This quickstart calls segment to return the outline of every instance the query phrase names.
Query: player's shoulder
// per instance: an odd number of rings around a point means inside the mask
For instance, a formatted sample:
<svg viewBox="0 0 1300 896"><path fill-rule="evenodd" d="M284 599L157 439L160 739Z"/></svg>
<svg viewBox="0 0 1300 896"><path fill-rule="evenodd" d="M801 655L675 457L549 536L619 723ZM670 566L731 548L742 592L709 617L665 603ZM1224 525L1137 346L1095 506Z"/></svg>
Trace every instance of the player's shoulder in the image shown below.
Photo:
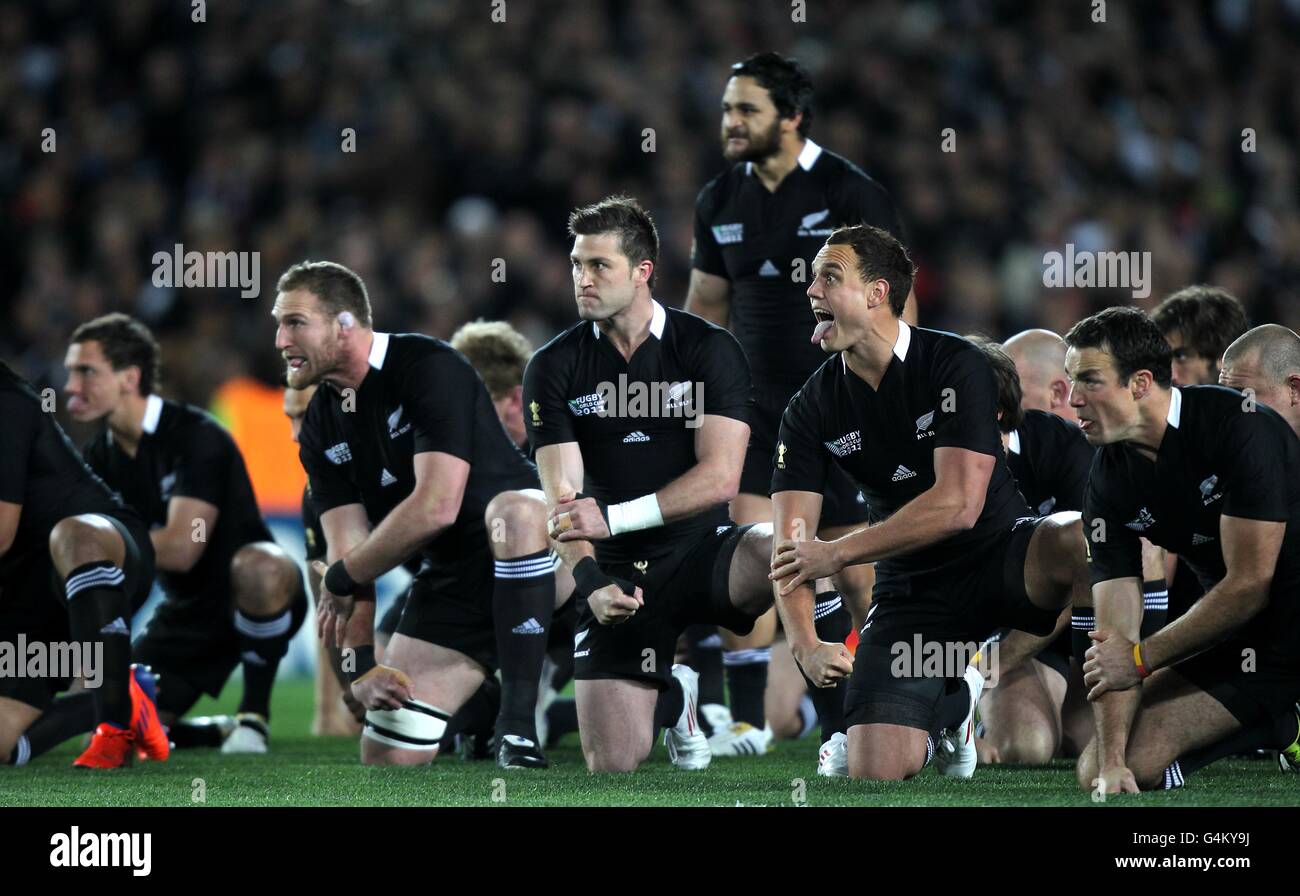
<svg viewBox="0 0 1300 896"><path fill-rule="evenodd" d="M1051 412L1033 409L1024 410L1022 423L1019 429L1040 444L1054 444L1080 442L1086 443L1086 438L1078 425Z"/></svg>
<svg viewBox="0 0 1300 896"><path fill-rule="evenodd" d="M553 337L534 352L529 364L555 363L557 360L575 357L591 334L593 325L590 321L580 320Z"/></svg>
<svg viewBox="0 0 1300 896"><path fill-rule="evenodd" d="M739 345L734 336L729 330L688 311L672 307L665 306L667 325L680 337L704 342L731 341Z"/></svg>
<svg viewBox="0 0 1300 896"><path fill-rule="evenodd" d="M233 446L233 438L223 424L211 413L199 407L181 402L163 399L156 428L156 435L166 441L178 443L187 443L196 438L208 444L215 443Z"/></svg>
<svg viewBox="0 0 1300 896"><path fill-rule="evenodd" d="M385 371L395 371L399 373L412 366L432 360L468 364L468 360L447 342L436 337L417 333L375 333L376 339L383 339L382 358L378 357L378 351L372 349L371 364Z"/></svg>
<svg viewBox="0 0 1300 896"><path fill-rule="evenodd" d="M746 165L742 161L730 165L712 178L700 189L696 199L696 209L706 218L713 214L725 200L739 185L746 172Z"/></svg>
<svg viewBox="0 0 1300 896"><path fill-rule="evenodd" d="M908 325L911 331L909 335L910 339L909 353L915 348L920 356L937 363L953 361L976 361L988 366L984 355L976 345L965 337L948 331Z"/></svg>

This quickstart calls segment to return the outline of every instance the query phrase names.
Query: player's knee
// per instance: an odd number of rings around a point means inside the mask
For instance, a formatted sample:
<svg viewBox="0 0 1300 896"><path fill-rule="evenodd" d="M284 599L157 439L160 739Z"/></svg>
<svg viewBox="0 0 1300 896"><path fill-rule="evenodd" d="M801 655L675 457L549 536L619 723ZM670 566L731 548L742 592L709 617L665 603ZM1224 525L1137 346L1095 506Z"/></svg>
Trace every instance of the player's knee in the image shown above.
<svg viewBox="0 0 1300 896"><path fill-rule="evenodd" d="M543 500L520 491L506 491L494 496L488 504L483 518L493 549L504 547L516 550L542 550L547 544L546 525L547 509Z"/></svg>
<svg viewBox="0 0 1300 896"><path fill-rule="evenodd" d="M924 765L921 761L910 762L897 757L875 756L862 757L857 759L851 755L849 761L849 777L858 780L889 781L901 781L909 779L920 772Z"/></svg>
<svg viewBox="0 0 1300 896"><path fill-rule="evenodd" d="M397 710L369 710L366 714L361 747L361 762L368 765L420 765L429 763L435 758L439 744L445 734L449 715L429 705L416 700L410 700Z"/></svg>
<svg viewBox="0 0 1300 896"><path fill-rule="evenodd" d="M634 771L639 767L641 759L624 752L618 752L589 750L584 753L587 767L590 773L628 773Z"/></svg>
<svg viewBox="0 0 1300 896"><path fill-rule="evenodd" d="M237 551L231 561L231 577L236 604L242 611L259 615L269 615L284 609L292 598L294 577L298 575L297 565L277 546L264 543L255 543L244 546Z"/></svg>
<svg viewBox="0 0 1300 896"><path fill-rule="evenodd" d="M1091 743L1081 752L1075 767L1076 779L1082 790L1091 791L1095 788L1095 782L1099 773Z"/></svg>
<svg viewBox="0 0 1300 896"><path fill-rule="evenodd" d="M1016 765L1039 766L1050 763L1056 752L1055 736L1041 726L1023 726L1009 736L991 738L991 743L997 753L999 763Z"/></svg>
<svg viewBox="0 0 1300 896"><path fill-rule="evenodd" d="M51 556L59 570L65 574L80 565L106 559L108 554L104 542L107 534L104 530L114 531L109 523L91 515L79 515L62 518L51 530L48 543Z"/></svg>

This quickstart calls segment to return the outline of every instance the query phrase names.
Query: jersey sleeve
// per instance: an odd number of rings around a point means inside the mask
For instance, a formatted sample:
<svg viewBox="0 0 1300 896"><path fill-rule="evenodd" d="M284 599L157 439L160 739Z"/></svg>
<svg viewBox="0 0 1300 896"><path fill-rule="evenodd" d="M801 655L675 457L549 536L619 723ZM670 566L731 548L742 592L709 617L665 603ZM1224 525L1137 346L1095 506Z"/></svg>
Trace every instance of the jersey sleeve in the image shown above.
<svg viewBox="0 0 1300 896"><path fill-rule="evenodd" d="M473 435L480 391L487 389L468 361L457 354L449 351L426 355L409 366L404 373L402 397L403 407L413 427L415 453L438 452L450 454L472 464L474 460Z"/></svg>
<svg viewBox="0 0 1300 896"><path fill-rule="evenodd" d="M847 225L862 223L885 229L906 245L905 237L895 203L884 187L864 174L845 178L844 188L841 193L840 219Z"/></svg>
<svg viewBox="0 0 1300 896"><path fill-rule="evenodd" d="M748 361L739 343L731 333L721 328L710 328L695 345L698 382L702 383L703 393L696 397L697 404L696 413L729 417L748 424L750 420L750 407L752 399L752 382Z"/></svg>
<svg viewBox="0 0 1300 896"><path fill-rule="evenodd" d="M1224 494L1221 514L1251 520L1284 522L1289 519L1286 490L1277 483L1278 472L1290 469L1295 460L1295 451L1288 452L1287 440L1294 438L1285 423L1275 417L1262 412L1233 411L1224 429L1218 452L1219 485Z"/></svg>
<svg viewBox="0 0 1300 896"><path fill-rule="evenodd" d="M1125 513L1106 497L1108 490L1116 486L1110 482L1099 455L1093 462L1083 500L1082 521L1092 584L1123 578L1142 578L1141 544L1139 534L1124 524L1133 516Z"/></svg>
<svg viewBox="0 0 1300 896"><path fill-rule="evenodd" d="M820 434L820 415L806 385L793 396L782 416L776 452L773 460L772 493L783 491L803 491L824 493L830 458Z"/></svg>
<svg viewBox="0 0 1300 896"><path fill-rule="evenodd" d="M971 346L959 348L936 365L935 378L936 392L934 414L931 427L935 434L935 448L955 447L999 457L1003 454L1000 433L997 427L997 384L991 365L976 348ZM918 420L918 429L924 428Z"/></svg>
<svg viewBox="0 0 1300 896"><path fill-rule="evenodd" d="M543 446L578 441L565 397L568 378L562 374L556 362L556 353L563 348L562 342L537 351L530 360L525 370L523 384L524 417L531 448L534 453Z"/></svg>
<svg viewBox="0 0 1300 896"><path fill-rule="evenodd" d="M691 267L702 272L729 279L720 248L713 234L710 223L713 204L713 194L714 184L709 184L702 189L696 200L694 219L694 229Z"/></svg>
<svg viewBox="0 0 1300 896"><path fill-rule="evenodd" d="M1058 511L1078 510L1082 508L1094 451L1078 427L1067 422L1055 429L1061 435L1051 456L1056 467L1052 480L1056 503L1054 509Z"/></svg>
<svg viewBox="0 0 1300 896"><path fill-rule="evenodd" d="M175 470L176 478L173 496L195 498L216 506L221 505L233 456L238 450L230 436L216 424L207 425L195 425L189 427L182 440Z"/></svg>
<svg viewBox="0 0 1300 896"><path fill-rule="evenodd" d="M343 465L351 465L350 452L345 452L341 446L324 445L317 427L310 405L299 434L299 458L308 478L308 485L315 511L319 514L340 506L363 503L359 492L344 472ZM342 463L336 464L325 455L326 447L340 447L334 454Z"/></svg>
<svg viewBox="0 0 1300 896"><path fill-rule="evenodd" d="M0 501L20 505L24 503L29 460L39 434L42 413L34 403L22 394L11 391L1 391L0 396L0 420L4 421L0 429L0 485Z"/></svg>

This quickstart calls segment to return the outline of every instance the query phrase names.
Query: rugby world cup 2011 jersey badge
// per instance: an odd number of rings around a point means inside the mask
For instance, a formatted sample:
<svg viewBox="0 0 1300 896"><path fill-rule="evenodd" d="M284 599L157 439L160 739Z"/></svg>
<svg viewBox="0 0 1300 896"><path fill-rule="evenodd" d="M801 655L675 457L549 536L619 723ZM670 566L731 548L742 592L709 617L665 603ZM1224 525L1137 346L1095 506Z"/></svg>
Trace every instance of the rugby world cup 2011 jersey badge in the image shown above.
<svg viewBox="0 0 1300 896"><path fill-rule="evenodd" d="M719 245L736 244L743 241L743 223L733 223L729 224L713 225L712 230L715 240Z"/></svg>
<svg viewBox="0 0 1300 896"><path fill-rule="evenodd" d="M844 457L851 453L861 450L861 431L857 430L846 434L832 441L823 443L829 451L837 457Z"/></svg>
<svg viewBox="0 0 1300 896"><path fill-rule="evenodd" d="M606 409L605 396L601 391L567 400L567 403L573 415L579 417L594 414L604 415Z"/></svg>

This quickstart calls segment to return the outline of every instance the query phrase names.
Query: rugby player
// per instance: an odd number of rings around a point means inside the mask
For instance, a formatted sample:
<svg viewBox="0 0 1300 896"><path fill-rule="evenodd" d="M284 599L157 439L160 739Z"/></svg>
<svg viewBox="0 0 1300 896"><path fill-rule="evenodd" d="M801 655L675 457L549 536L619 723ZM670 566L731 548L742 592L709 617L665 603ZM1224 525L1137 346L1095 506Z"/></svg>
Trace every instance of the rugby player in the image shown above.
<svg viewBox="0 0 1300 896"><path fill-rule="evenodd" d="M1065 346L1060 336L1052 331L1041 329L1031 329L1016 334L1006 340L1001 347L1014 364L1021 388L1021 407L1027 411L1031 410L1051 413L1067 421L1077 424L1077 418L1069 403L1069 384L1064 368Z"/></svg>
<svg viewBox="0 0 1300 896"><path fill-rule="evenodd" d="M782 419L772 484L778 539L770 575L778 584L777 603L794 656L814 684L824 686L851 675L845 711L848 728L845 766L850 777L889 780L907 779L923 769L938 748L940 769L950 776L970 777L977 762L972 720L985 680L966 663L988 632L1006 626L1041 636L1051 634L1070 598L1088 586L1079 514L1063 513L1032 519L1006 464L997 427L997 384L988 362L974 344L951 334L912 327L901 319L915 270L904 246L886 230L861 225L836 230L816 256L809 294L813 312L812 340L832 356L793 397ZM871 609L853 662L843 644L821 641L814 626L813 582L851 564L876 563ZM830 465L840 465L867 497L874 524L832 541L813 540ZM901 654L938 649L948 661L937 676L919 661L898 663Z"/></svg>
<svg viewBox="0 0 1300 896"><path fill-rule="evenodd" d="M1257 724L1274 724L1278 738L1295 737L1295 697L1300 691L1300 539L1300 442L1278 413L1222 386L1172 386L1170 348L1154 321L1137 309L1111 308L1077 323L1066 336L1071 398L1089 442L1099 447L1091 472L1084 508L1096 619L1083 670L1097 717L1098 737L1078 760L1078 780L1087 789L1130 792L1161 787L1171 762ZM1207 590L1182 616L1139 641L1141 560L1139 534L1183 558Z"/></svg>
<svg viewBox="0 0 1300 896"><path fill-rule="evenodd" d="M728 168L701 190L696 201L692 269L685 309L734 332L751 364L756 402L739 495L732 501L731 518L738 523L772 522L771 465L780 418L791 396L824 360L820 350L797 337L807 323L805 289L808 266L827 235L839 226L862 223L883 227L901 239L902 233L894 203L884 188L849 161L811 141L813 86L805 69L797 61L766 51L733 65L722 95L720 140ZM765 732L764 693L776 619L774 612L760 621L747 639L722 632L732 724L724 713L709 713L721 730L710 739L715 755L739 755L765 751L771 737ZM842 640L849 634L850 612L860 620L865 614L871 587L871 568L859 567L818 585L817 626L824 640ZM835 469L826 488L821 535L830 538L847 532L867 519L862 497L847 477ZM843 691L812 689L822 723L824 744L843 731ZM915 324L915 298L909 294L903 317Z"/></svg>
<svg viewBox="0 0 1300 896"><path fill-rule="evenodd" d="M15 645L21 636L30 643L94 645L100 669L83 669L83 679L97 678L96 686L55 698L72 683L68 678L17 675L0 677L0 754L11 765L21 765L73 736L94 730L94 737L73 765L86 768L116 768L128 765L137 750L149 759L167 760L170 748L154 702L154 677L143 668L130 666L130 618L147 597L152 584L154 553L143 521L120 501L83 461L40 396L6 365L0 362L0 523L0 641Z"/></svg>
<svg viewBox="0 0 1300 896"><path fill-rule="evenodd" d="M159 346L145 324L116 312L84 323L73 332L66 355L68 413L81 423L104 422L105 426L84 448L86 463L149 524L158 577L166 598L133 648L135 662L150 665L164 682L158 698L158 711L176 746L220 746L225 753L266 753L269 736L270 699L279 662L305 617L308 603L300 570L292 558L276 544L260 513L242 455L230 434L205 411L159 397ZM217 721L180 722L204 692L216 697L235 668L243 665L243 693L233 730Z"/></svg>
<svg viewBox="0 0 1300 896"><path fill-rule="evenodd" d="M461 326L452 336L450 345L465 356L484 381L499 419L513 443L526 453L530 449L525 425L522 392L523 372L533 350L527 339L507 322L478 320Z"/></svg>
<svg viewBox="0 0 1300 896"><path fill-rule="evenodd" d="M1259 402L1268 406L1282 416L1296 433L1300 436L1300 336L1288 328L1275 324L1265 324L1243 333L1224 350L1217 381L1222 385L1247 392Z"/></svg>
<svg viewBox="0 0 1300 896"><path fill-rule="evenodd" d="M613 196L570 214L571 264L579 322L537 351L525 372L524 392L527 420L562 560L573 572L581 598L574 653L580 738L587 765L591 771L632 771L649 755L657 727L663 727L670 757L679 768L707 767L712 754L696 719L697 673L673 662L678 636L691 623L716 624L744 635L773 601L765 575L771 548L771 525L736 526L727 518L726 502L736 495L749 431L750 378L744 353L733 335L691 314L664 307L651 296L660 242L652 219L633 199Z"/></svg>
<svg viewBox="0 0 1300 896"><path fill-rule="evenodd" d="M325 642L353 649L344 660L354 696L367 708L360 758L367 764L423 764L432 761L452 717L501 663L502 701L497 726L499 763L506 767L541 768L548 764L537 743L534 716L539 674L557 594L569 595L572 585L556 590L555 560L547 543L545 503L537 489L536 470L506 436L484 385L465 358L443 341L421 335L376 333L364 284L354 272L332 262L305 262L289 268L280 279L273 314L278 324L276 344L287 362L290 387L324 383L310 402L299 435L300 455L321 515L329 564L314 564L323 573L317 627ZM422 560L381 665L374 657L374 580L418 553Z"/></svg>

